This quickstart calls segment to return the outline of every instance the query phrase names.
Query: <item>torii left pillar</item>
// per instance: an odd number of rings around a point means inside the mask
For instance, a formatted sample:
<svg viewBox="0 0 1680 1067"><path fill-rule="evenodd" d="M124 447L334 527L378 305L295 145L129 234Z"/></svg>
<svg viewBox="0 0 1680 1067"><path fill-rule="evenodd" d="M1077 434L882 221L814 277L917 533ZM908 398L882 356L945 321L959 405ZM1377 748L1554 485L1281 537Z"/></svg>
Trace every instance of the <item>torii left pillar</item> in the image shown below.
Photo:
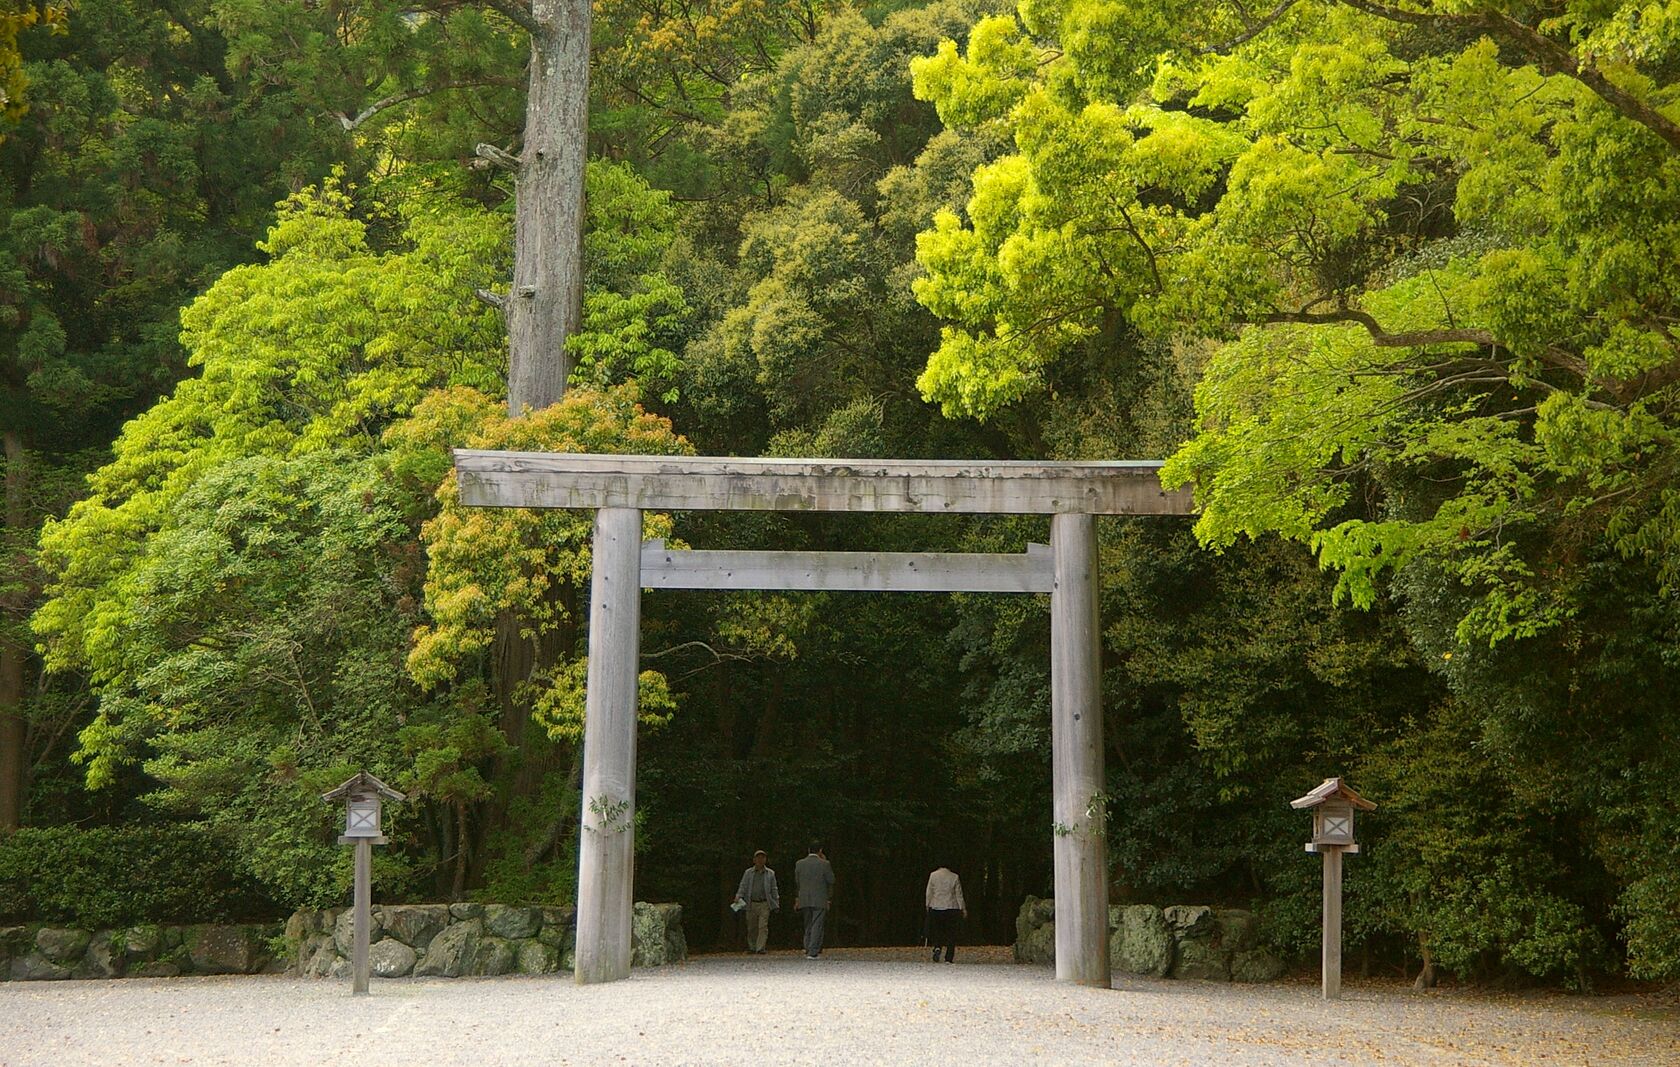
<svg viewBox="0 0 1680 1067"><path fill-rule="evenodd" d="M581 984L610 982L630 975L638 681L642 520L640 509L603 507L596 511L594 526L582 791L582 809L574 979Z"/></svg>

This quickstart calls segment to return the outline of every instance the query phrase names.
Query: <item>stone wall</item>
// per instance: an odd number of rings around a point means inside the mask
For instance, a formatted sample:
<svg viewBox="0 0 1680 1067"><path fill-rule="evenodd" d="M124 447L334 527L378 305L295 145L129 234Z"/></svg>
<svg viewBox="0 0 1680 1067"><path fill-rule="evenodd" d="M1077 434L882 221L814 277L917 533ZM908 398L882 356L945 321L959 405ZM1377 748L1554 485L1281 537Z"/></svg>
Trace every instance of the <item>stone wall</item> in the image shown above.
<svg viewBox="0 0 1680 1067"><path fill-rule="evenodd" d="M1283 963L1257 940L1255 919L1251 913L1240 909L1215 909L1204 906L1176 905L1163 908L1152 905L1111 906L1109 913L1111 967L1116 973L1223 981L1258 982L1274 980L1284 973ZM1028 896L1017 917L1016 961L1053 965L1055 953L1054 901Z"/></svg>
<svg viewBox="0 0 1680 1067"><path fill-rule="evenodd" d="M371 976L384 978L486 976L510 974L548 974L572 970L575 950L575 908L469 903L450 904L376 905L372 911L369 958ZM349 977L353 933L351 908L296 912L286 926L285 935L292 973L313 977ZM679 905L636 902L632 918L632 964L640 966L655 966L682 961L687 955Z"/></svg>
<svg viewBox="0 0 1680 1067"><path fill-rule="evenodd" d="M172 977L182 975L250 974L279 969L269 949L271 939L280 932L278 926L209 924L184 926L143 925L121 930L90 930L35 925L0 928L0 980L101 979L127 977Z"/></svg>

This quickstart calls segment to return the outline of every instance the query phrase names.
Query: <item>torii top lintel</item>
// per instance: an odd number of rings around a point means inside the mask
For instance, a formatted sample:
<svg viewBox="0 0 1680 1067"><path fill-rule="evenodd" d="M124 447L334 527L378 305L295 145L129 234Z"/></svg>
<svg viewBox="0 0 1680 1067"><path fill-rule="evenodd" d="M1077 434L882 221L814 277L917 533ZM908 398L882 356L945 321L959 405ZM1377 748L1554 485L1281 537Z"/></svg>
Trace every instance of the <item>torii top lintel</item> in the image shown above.
<svg viewBox="0 0 1680 1067"><path fill-rule="evenodd" d="M457 449L454 453L462 503L471 506L551 508L632 508L648 510L738 510L1035 514L1191 515L1190 488L1166 491L1159 481L1160 461L1068 462L969 460L790 459L545 453Z"/></svg>

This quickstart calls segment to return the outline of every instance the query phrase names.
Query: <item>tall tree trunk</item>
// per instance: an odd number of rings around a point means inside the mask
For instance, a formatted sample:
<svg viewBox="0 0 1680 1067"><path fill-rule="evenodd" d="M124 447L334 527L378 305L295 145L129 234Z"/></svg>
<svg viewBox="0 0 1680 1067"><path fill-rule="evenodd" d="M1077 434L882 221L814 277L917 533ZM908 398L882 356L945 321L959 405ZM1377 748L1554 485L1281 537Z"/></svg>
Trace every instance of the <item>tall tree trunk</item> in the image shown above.
<svg viewBox="0 0 1680 1067"><path fill-rule="evenodd" d="M524 142L517 173L514 272L505 306L509 332L508 409L512 417L544 409L562 399L570 367L564 343L580 322L583 291L584 180L587 155L588 83L592 6L588 0L533 0L528 90ZM570 634L534 641L521 636L521 620L510 611L497 618L492 671L501 727L512 752L499 760L491 776L497 787L482 827L486 835L504 826L512 797L534 793L537 780L551 768L534 764L531 749L538 740L528 728L531 708L518 689L534 672L557 663L560 644L576 639ZM462 864L457 875L458 885L480 877L479 864ZM471 851L479 862L489 855L482 847ZM462 855L468 852L463 824Z"/></svg>
<svg viewBox="0 0 1680 1067"><path fill-rule="evenodd" d="M524 142L517 179L514 274L507 303L510 343L508 407L511 416L548 407L563 396L570 365L564 341L578 327L583 295L582 241L584 218L584 177L587 154L588 72L592 9L589 0L533 0L532 14L538 28L531 34L531 54Z"/></svg>
<svg viewBox="0 0 1680 1067"><path fill-rule="evenodd" d="M464 900L465 895L468 866L470 858L469 845L471 838L468 828L468 816L466 802L456 801L455 810L457 828L456 837L456 848L454 876L450 896L452 902Z"/></svg>
<svg viewBox="0 0 1680 1067"><path fill-rule="evenodd" d="M1414 979L1413 988L1418 991L1422 991L1434 988L1437 982L1436 970L1432 952L1427 935L1419 933L1419 946L1422 959L1422 965L1419 975Z"/></svg>
<svg viewBox="0 0 1680 1067"><path fill-rule="evenodd" d="M20 627L27 597L21 588L0 595L0 834L12 831L20 826L25 788L25 723L23 715L24 670L28 649L13 628ZM4 530L14 539L26 524L25 492L27 473L26 458L20 433L8 429L2 435L5 463L5 495ZM27 566L20 548L16 558L0 560L11 582L20 582Z"/></svg>

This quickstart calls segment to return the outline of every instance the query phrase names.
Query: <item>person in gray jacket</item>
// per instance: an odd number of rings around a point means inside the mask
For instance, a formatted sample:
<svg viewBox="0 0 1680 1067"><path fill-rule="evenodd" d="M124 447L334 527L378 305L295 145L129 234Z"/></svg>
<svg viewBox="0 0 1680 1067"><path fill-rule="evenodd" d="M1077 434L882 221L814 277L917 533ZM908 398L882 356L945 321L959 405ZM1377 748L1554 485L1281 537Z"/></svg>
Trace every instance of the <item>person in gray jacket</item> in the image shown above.
<svg viewBox="0 0 1680 1067"><path fill-rule="evenodd" d="M744 872L734 899L745 904L747 948L751 953L761 954L765 953L768 933L768 918L771 913L779 910L779 893L775 872L767 866L767 853L759 849L753 856L753 865Z"/></svg>
<svg viewBox="0 0 1680 1067"><path fill-rule="evenodd" d="M824 941L826 912L830 906L834 881L833 869L823 852L819 842L813 841L807 856L796 864L797 906L803 916L805 952L808 958L814 959L821 955Z"/></svg>

